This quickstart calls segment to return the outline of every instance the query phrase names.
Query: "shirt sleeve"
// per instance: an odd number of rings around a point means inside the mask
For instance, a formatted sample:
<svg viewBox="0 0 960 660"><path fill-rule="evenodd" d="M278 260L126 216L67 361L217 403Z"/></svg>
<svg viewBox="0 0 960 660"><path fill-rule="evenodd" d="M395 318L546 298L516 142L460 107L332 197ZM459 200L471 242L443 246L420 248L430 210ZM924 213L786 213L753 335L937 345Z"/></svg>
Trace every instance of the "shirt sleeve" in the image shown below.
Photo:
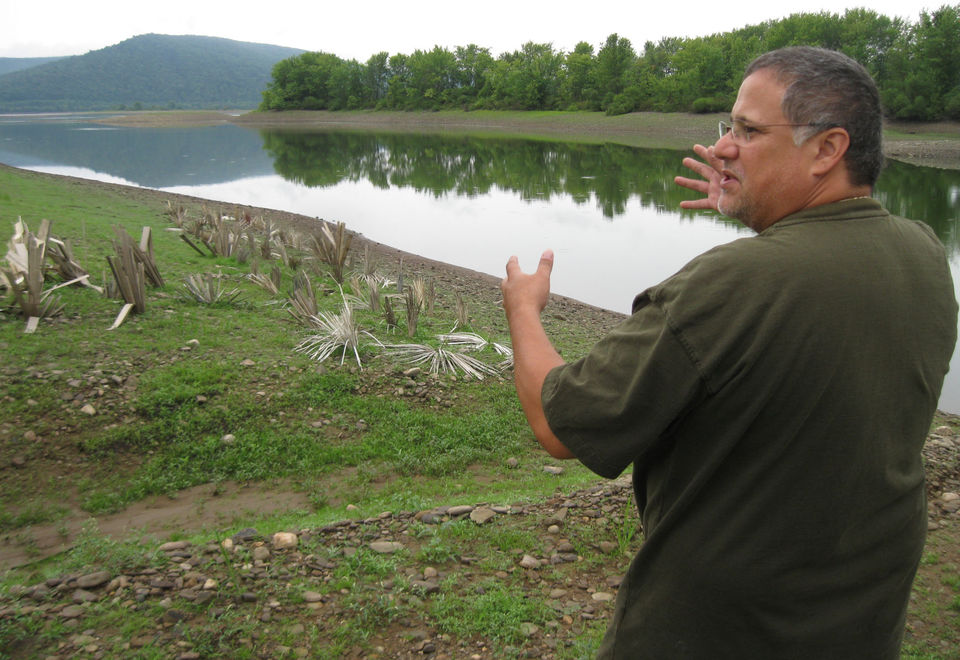
<svg viewBox="0 0 960 660"><path fill-rule="evenodd" d="M616 478L631 462L641 461L663 442L668 442L671 425L683 416L683 411L704 392L703 381L684 344L671 328L663 307L640 296L632 315L594 346L590 353L580 360L554 368L547 375L541 393L543 407L550 428L562 443L589 469L606 478Z"/></svg>

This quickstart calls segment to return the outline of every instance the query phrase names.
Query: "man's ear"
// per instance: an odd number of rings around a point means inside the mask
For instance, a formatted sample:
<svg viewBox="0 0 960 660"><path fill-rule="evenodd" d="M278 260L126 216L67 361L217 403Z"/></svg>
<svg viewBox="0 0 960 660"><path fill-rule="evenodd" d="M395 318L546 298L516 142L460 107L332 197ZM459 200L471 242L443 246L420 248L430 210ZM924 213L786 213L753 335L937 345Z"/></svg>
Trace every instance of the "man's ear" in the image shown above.
<svg viewBox="0 0 960 660"><path fill-rule="evenodd" d="M833 127L813 137L817 151L814 157L812 174L823 176L830 171L842 160L850 145L850 137L846 130L840 127Z"/></svg>

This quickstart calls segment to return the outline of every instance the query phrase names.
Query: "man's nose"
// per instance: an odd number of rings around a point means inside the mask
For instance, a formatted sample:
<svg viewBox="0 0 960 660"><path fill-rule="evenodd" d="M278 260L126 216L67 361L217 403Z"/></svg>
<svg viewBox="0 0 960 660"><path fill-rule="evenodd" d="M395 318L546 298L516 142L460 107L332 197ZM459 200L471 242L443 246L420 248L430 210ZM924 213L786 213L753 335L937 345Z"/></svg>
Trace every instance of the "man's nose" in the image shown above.
<svg viewBox="0 0 960 660"><path fill-rule="evenodd" d="M731 133L728 133L718 139L714 146L714 155L723 160L729 160L735 158L738 154L739 148L734 141Z"/></svg>

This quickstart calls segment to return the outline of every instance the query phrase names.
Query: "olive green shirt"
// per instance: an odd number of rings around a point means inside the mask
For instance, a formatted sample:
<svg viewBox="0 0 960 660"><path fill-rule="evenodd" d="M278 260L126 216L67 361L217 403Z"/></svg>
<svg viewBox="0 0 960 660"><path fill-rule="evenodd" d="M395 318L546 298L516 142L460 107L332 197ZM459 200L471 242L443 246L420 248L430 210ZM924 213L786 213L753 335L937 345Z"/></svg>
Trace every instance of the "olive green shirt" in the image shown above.
<svg viewBox="0 0 960 660"><path fill-rule="evenodd" d="M632 315L579 360L549 372L541 396L551 430L586 466L604 477L617 477L630 463L645 539L620 588L615 613L600 652L602 658L719 658L878 659L898 657L911 585L927 531L922 449L956 341L957 305L944 248L926 225L891 216L873 199L855 199L812 208L783 219L760 234L714 248L693 260L674 276L637 296Z"/></svg>

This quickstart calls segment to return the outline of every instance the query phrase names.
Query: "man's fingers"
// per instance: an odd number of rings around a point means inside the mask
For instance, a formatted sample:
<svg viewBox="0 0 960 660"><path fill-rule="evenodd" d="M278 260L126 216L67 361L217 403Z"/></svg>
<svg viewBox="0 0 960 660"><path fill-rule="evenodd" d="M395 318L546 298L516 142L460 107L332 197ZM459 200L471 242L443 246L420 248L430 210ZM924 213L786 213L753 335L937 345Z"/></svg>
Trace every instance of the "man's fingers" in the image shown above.
<svg viewBox="0 0 960 660"><path fill-rule="evenodd" d="M512 272L519 269L518 258L515 254L508 259L506 266L507 277L510 277Z"/></svg>
<svg viewBox="0 0 960 660"><path fill-rule="evenodd" d="M676 176L674 180L676 184L690 189L700 193L706 194L708 191L709 185L707 181L700 179L692 179L680 176Z"/></svg>
<svg viewBox="0 0 960 660"><path fill-rule="evenodd" d="M537 272L546 274L548 276L551 274L554 261L554 254L552 250L549 249L544 251L539 262Z"/></svg>

